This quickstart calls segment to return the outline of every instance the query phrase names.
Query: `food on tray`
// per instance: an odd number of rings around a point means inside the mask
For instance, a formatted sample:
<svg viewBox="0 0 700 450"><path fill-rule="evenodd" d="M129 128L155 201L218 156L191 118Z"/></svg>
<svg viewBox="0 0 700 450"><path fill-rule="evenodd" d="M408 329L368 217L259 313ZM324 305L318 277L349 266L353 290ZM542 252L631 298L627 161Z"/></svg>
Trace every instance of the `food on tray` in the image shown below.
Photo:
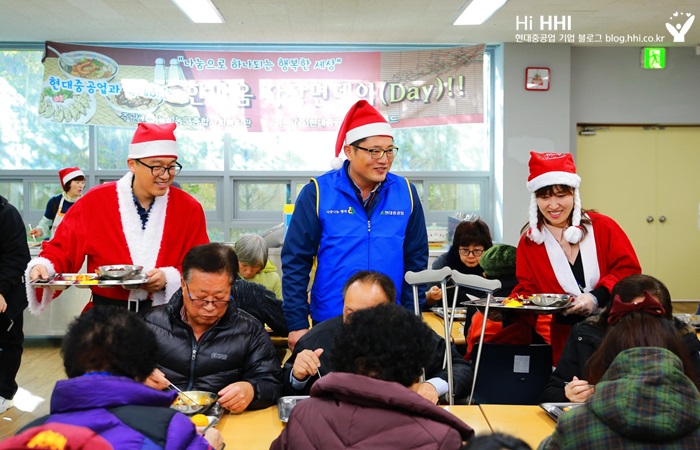
<svg viewBox="0 0 700 450"><path fill-rule="evenodd" d="M94 274L74 274L72 275L63 275L63 280L68 281L75 281L79 282L92 281L96 281L95 279L96 275Z"/></svg>
<svg viewBox="0 0 700 450"><path fill-rule="evenodd" d="M508 307L523 307L523 303L517 299L512 298L508 298L504 300L503 305L503 306Z"/></svg>
<svg viewBox="0 0 700 450"><path fill-rule="evenodd" d="M208 425L209 423L209 419L203 414L199 413L192 416L191 419L192 423L197 427L204 427Z"/></svg>

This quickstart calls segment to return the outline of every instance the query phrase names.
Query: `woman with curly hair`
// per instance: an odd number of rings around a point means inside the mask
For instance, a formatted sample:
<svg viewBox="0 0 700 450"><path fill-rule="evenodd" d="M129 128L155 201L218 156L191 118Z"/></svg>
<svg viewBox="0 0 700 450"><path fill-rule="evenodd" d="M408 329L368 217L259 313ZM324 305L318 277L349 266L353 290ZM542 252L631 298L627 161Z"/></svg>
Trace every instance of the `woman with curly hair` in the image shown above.
<svg viewBox="0 0 700 450"><path fill-rule="evenodd" d="M51 397L51 414L31 423L30 427L39 425L44 422L53 422L86 427L96 432L116 449L124 450L150 448L182 448L207 450L221 447L222 441L218 430L209 429L204 437L197 434L194 426L188 417L170 408L177 395L176 391L162 392L142 384L154 369L157 353L157 344L154 334L139 317L124 308L97 306L77 317L71 324L63 341L62 350L65 372L69 378L57 382Z"/></svg>
<svg viewBox="0 0 700 450"><path fill-rule="evenodd" d="M398 305L385 304L371 308L355 311L336 336L332 360L336 371L324 376L313 385L310 398L299 403L293 410L287 426L271 446L272 450L301 448L309 449L382 448L421 449L459 449L464 442L473 436L474 431L457 417L433 404L415 392L420 382L421 370L431 358L431 330L421 319Z"/></svg>

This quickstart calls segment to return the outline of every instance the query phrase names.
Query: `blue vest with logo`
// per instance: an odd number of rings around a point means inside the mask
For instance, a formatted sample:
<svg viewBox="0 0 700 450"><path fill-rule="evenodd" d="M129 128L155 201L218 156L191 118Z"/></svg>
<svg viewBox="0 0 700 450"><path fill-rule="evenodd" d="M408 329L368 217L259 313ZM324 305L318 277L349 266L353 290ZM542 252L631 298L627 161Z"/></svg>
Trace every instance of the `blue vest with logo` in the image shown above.
<svg viewBox="0 0 700 450"><path fill-rule="evenodd" d="M375 270L388 275L394 282L397 292L397 302L401 299L404 275L404 243L408 222L413 209L413 198L409 182L404 178L389 173L375 197L369 211L369 217L348 176L345 167L339 170L325 174L314 181L317 187L317 211L322 230L320 245L317 255L318 263L311 293L311 317L317 321L322 321L342 314L343 307L342 288L349 277L360 270Z"/></svg>

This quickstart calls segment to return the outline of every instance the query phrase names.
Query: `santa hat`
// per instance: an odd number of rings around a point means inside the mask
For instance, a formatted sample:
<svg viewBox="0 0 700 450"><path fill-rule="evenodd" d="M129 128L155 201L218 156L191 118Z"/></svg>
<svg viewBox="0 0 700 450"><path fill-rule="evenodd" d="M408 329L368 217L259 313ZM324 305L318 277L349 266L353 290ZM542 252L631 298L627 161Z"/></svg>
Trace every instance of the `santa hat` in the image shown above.
<svg viewBox="0 0 700 450"><path fill-rule="evenodd" d="M160 156L177 158L177 146L174 131L176 127L176 123L166 123L161 125L150 123L139 123L129 148L128 159L136 159Z"/></svg>
<svg viewBox="0 0 700 450"><path fill-rule="evenodd" d="M64 168L58 171L60 181L62 186L64 186L70 181L78 177L84 177L84 174L79 167L71 167L69 168Z"/></svg>
<svg viewBox="0 0 700 450"><path fill-rule="evenodd" d="M335 157L331 162L331 168L338 170L342 165L342 161L339 156L344 146L365 138L373 136L388 136L393 137L393 131L391 127L381 114L365 100L360 100L352 106L346 115L342 123L338 134L335 151Z"/></svg>
<svg viewBox="0 0 700 450"><path fill-rule="evenodd" d="M47 450L110 450L113 448L111 444L92 430L85 427L59 423L55 422L50 422L43 425L30 428L23 432L0 443L0 450L19 450L24 449Z"/></svg>
<svg viewBox="0 0 700 450"><path fill-rule="evenodd" d="M576 173L576 169L572 155L568 153L563 154L557 153L542 153L530 152L531 156L529 163L530 174L526 185L531 194L531 200L529 212L529 229L527 234L530 239L539 244L544 243L544 237L538 227L537 213L538 209L535 192L543 187L555 185L565 185L574 188L574 202L572 214L572 225L564 231L564 239L573 244L578 243L583 235L581 228L581 204L579 190L581 179Z"/></svg>

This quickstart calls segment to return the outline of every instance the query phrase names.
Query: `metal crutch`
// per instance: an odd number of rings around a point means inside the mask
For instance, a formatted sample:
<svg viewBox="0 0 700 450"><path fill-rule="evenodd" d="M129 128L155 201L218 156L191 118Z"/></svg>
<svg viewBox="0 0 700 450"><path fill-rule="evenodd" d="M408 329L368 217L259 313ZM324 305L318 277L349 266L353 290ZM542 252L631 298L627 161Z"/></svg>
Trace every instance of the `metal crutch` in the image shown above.
<svg viewBox="0 0 700 450"><path fill-rule="evenodd" d="M414 301L414 311L417 316L421 316L418 293L418 285L440 283L442 292L445 330L445 338L446 348L445 352L447 364L448 382L448 396L450 405L454 405L453 390L453 374L451 354L451 328L448 328L450 322L447 311L446 283L453 271L448 267L444 267L439 270L425 270L418 272L412 272L410 271L405 274L405 281L412 286ZM421 381L424 381L424 374Z"/></svg>
<svg viewBox="0 0 700 450"><path fill-rule="evenodd" d="M471 391L467 404L471 404L474 395L477 379L480 361L488 315L490 303L493 297L493 292L501 288L501 284L500 280L491 280L472 274L463 274L454 270L451 277L456 286L455 291L455 302L457 297L457 291L460 286L482 291L488 294L483 315L484 317L479 342L479 347L474 368L474 373ZM452 307L455 307L454 301Z"/></svg>

